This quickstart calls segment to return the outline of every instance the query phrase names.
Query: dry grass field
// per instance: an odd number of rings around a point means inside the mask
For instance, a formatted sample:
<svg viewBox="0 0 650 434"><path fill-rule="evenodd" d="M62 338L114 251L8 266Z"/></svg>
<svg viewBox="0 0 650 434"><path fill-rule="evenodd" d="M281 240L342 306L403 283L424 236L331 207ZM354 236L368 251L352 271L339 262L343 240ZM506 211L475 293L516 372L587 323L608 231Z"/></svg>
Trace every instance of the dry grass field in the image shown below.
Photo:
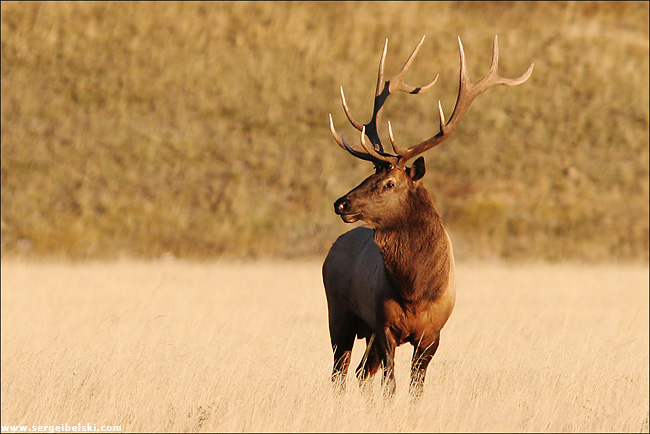
<svg viewBox="0 0 650 434"><path fill-rule="evenodd" d="M444 331L440 348L429 369L423 399L413 406L407 399L409 345L397 349L397 393L393 401L383 402L376 377L372 397L362 396L351 378L347 393L338 400L331 392L329 380L331 357L328 340L326 306L318 262L202 263L171 260L73 264L24 262L2 260L2 425L117 425L127 432L274 431L340 431L373 432L391 431L618 432L648 432L648 265L505 265L500 263L464 262L458 265L459 291L456 309ZM360 359L362 348L355 348L353 363Z"/></svg>

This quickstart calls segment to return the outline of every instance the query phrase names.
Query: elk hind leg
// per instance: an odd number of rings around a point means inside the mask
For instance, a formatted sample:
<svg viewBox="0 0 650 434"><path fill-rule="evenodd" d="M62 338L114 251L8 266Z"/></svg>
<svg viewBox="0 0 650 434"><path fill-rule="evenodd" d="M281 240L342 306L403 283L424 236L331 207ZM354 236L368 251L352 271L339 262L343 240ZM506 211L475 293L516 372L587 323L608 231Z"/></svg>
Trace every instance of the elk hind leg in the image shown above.
<svg viewBox="0 0 650 434"><path fill-rule="evenodd" d="M330 315L330 333L332 348L334 355L334 359L333 368L331 376L332 381L338 390L344 389L345 381L350 362L351 353L356 335L355 323L356 319L350 315Z"/></svg>
<svg viewBox="0 0 650 434"><path fill-rule="evenodd" d="M433 340L424 341L421 339L415 346L411 366L411 374L409 391L412 398L418 399L422 395L427 367L435 354L439 345L440 338L440 334L438 333Z"/></svg>

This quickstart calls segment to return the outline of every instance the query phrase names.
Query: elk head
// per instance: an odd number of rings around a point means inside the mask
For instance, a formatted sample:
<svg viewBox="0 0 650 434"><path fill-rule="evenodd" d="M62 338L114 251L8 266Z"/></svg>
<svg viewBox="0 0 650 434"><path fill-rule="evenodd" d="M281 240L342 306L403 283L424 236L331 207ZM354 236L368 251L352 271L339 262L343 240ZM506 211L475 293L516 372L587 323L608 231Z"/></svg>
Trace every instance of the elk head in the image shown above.
<svg viewBox="0 0 650 434"><path fill-rule="evenodd" d="M386 41L380 61L372 118L367 124L362 124L354 119L350 112L341 86L341 98L344 111L351 124L360 132L360 148L350 146L336 131L330 114L330 129L337 143L355 157L372 162L375 167L375 173L364 180L361 184L339 199L334 204L335 212L347 223L363 220L373 226L381 225L390 220L400 218L410 196L415 193L426 170L423 157L417 158L411 167L405 166L408 161L443 142L455 129L473 101L480 94L497 85L515 86L525 82L531 74L534 64L519 78L511 79L503 78L497 74L498 60L498 38L494 38L492 61L488 74L477 82L473 83L469 80L462 41L458 38L460 57L460 83L456 104L450 119L446 122L440 101L438 105L440 130L437 134L407 149L398 146L394 137L390 122L388 122L388 132L394 154L385 152L379 137L378 129L384 104L389 95L396 90L412 94L424 93L434 86L439 76L425 87L413 87L403 82L403 78L412 63L425 39L424 35L397 75L384 82L384 65L388 41Z"/></svg>

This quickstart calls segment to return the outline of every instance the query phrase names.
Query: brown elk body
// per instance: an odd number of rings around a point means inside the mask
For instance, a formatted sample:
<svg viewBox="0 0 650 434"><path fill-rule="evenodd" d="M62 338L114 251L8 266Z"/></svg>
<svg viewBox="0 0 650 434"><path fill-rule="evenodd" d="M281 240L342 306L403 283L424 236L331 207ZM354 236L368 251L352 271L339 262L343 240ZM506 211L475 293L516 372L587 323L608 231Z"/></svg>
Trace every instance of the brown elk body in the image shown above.
<svg viewBox="0 0 650 434"><path fill-rule="evenodd" d="M394 358L396 347L407 342L415 346L411 363L410 393L416 398L422 394L426 370L439 345L441 330L450 316L455 304L455 271L452 244L431 197L421 182L426 170L423 157L417 158L411 167L406 167L407 161L442 142L454 130L476 96L497 84L512 86L525 82L532 72L533 65L518 79L505 79L497 74L498 44L495 36L492 65L487 76L475 83L470 82L466 67L463 47L459 39L461 64L459 94L453 114L447 123L439 103L440 133L404 151L396 144L389 121L389 135L395 155L385 152L379 137L378 128L384 103L391 92L398 90L410 93L421 93L432 88L438 77L428 85L417 89L401 81L423 42L423 38L400 71L388 81L382 80L387 41L380 62L379 73L372 119L366 124L361 124L351 116L341 88L343 108L352 125L361 132L360 148L353 148L335 131L330 114L330 129L337 143L356 157L373 162L376 172L334 203L335 212L348 224L361 220L367 223L340 236L332 246L323 265L323 277L328 307L330 337L334 356L332 379L337 385L343 385L349 367L351 351L356 338L366 338L366 352L356 371L357 376L362 384L382 367L382 380L387 394L392 395L395 389Z"/></svg>

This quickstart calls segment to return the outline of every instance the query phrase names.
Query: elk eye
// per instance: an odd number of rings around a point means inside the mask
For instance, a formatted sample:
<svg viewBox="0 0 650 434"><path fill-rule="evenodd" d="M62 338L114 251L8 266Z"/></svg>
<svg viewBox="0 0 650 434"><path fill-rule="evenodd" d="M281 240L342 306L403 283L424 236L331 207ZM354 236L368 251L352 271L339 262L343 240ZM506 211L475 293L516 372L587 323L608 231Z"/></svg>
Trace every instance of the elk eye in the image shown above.
<svg viewBox="0 0 650 434"><path fill-rule="evenodd" d="M386 184L386 188L391 189L393 189L395 185L393 181L388 181Z"/></svg>

